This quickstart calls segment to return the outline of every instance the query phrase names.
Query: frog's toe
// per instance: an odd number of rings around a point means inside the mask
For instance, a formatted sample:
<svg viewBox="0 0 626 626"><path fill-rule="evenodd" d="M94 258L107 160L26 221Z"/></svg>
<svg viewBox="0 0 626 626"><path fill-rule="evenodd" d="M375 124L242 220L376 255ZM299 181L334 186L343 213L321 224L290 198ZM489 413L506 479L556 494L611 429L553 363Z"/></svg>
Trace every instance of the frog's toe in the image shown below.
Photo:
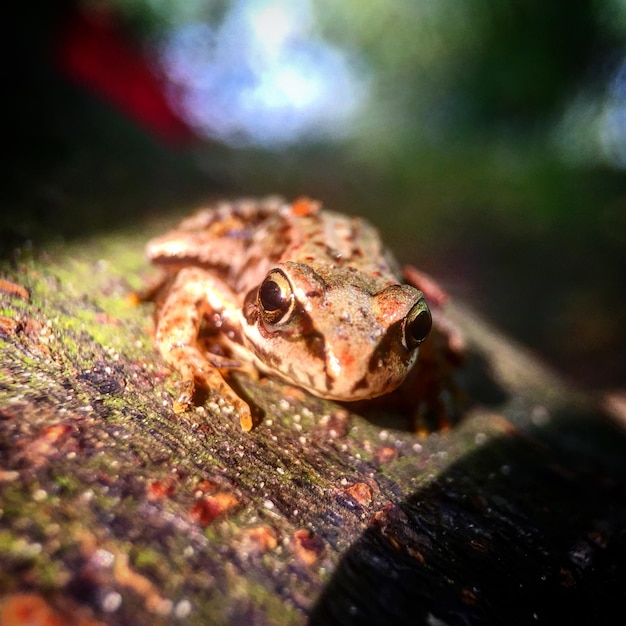
<svg viewBox="0 0 626 626"><path fill-rule="evenodd" d="M193 397L195 390L195 383L191 380L182 382L180 394L173 404L173 409L174 413L179 414L187 411L193 406Z"/></svg>
<svg viewBox="0 0 626 626"><path fill-rule="evenodd" d="M190 406L188 402L180 401L182 400L178 399L174 401L173 405L173 409L174 413L179 414L183 413L189 410Z"/></svg>
<svg viewBox="0 0 626 626"><path fill-rule="evenodd" d="M252 428L254 424L251 413L250 408L245 404L241 403L241 404L238 408L240 419L241 429L248 433Z"/></svg>

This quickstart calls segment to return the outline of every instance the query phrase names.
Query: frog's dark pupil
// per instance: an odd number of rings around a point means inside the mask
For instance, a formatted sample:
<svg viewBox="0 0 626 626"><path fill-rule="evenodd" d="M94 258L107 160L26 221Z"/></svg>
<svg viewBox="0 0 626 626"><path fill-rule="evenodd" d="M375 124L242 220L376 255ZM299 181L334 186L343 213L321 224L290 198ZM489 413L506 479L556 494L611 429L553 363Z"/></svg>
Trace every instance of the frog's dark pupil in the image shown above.
<svg viewBox="0 0 626 626"><path fill-rule="evenodd" d="M260 287L260 301L265 310L269 312L278 310L284 307L286 303L283 292L278 284L272 280L268 280Z"/></svg>
<svg viewBox="0 0 626 626"><path fill-rule="evenodd" d="M415 317L410 321L409 328L409 332L414 341L419 344L428 336L432 326L432 319L430 313L427 309L424 309Z"/></svg>

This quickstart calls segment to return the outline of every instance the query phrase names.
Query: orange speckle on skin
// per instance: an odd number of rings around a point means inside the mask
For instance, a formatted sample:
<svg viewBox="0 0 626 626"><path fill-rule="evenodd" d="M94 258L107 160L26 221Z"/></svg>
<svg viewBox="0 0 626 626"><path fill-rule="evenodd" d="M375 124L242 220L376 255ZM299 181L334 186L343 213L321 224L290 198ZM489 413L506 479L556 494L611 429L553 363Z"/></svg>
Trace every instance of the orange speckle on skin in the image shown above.
<svg viewBox="0 0 626 626"><path fill-rule="evenodd" d="M301 196L292 202L291 208L294 215L302 217L314 215L318 213L321 208L321 202L313 200L305 196Z"/></svg>
<svg viewBox="0 0 626 626"><path fill-rule="evenodd" d="M350 346L346 346L345 350L342 350L339 356L339 362L342 369L350 369L354 364L357 360L354 353L354 345Z"/></svg>
<svg viewBox="0 0 626 626"><path fill-rule="evenodd" d="M402 298L396 293L388 291L384 291L377 295L374 302L376 309L376 317L380 324L384 326L390 322L398 318L398 311L402 309Z"/></svg>

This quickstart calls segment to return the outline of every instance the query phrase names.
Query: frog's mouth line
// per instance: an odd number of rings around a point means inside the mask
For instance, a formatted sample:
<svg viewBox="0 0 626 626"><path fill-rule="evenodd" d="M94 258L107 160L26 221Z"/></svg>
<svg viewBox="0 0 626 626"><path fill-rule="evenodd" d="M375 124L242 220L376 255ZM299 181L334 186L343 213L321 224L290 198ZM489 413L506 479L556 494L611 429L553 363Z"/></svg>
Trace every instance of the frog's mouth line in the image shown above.
<svg viewBox="0 0 626 626"><path fill-rule="evenodd" d="M323 333L316 329L312 318L300 302L296 301L292 318L297 320L297 325L300 331L295 331L293 325L288 326L283 329L269 329L265 327L258 309L256 293L258 289L253 289L246 295L242 309L244 324L251 328L256 328L260 335L268 339L275 337L281 337L287 342L300 342L314 361L323 363L324 381L325 390L320 389L314 373L296 369L292 362L286 371L283 367L283 359L276 352L269 349L265 349L251 340L247 335L243 333L250 348L257 358L259 369L269 374L277 374L292 384L304 387L321 396L331 395L336 379L331 373L329 364L325 337Z"/></svg>
<svg viewBox="0 0 626 626"><path fill-rule="evenodd" d="M291 324L283 328L269 329L264 325L256 303L255 289L246 296L243 311L244 324L256 329L261 336L269 340L273 337L279 337L287 343L298 343L314 362L323 366L307 372L306 359L296 360L287 364L279 352L272 347L265 347L254 342L244 333L249 348L255 355L258 369L271 376L276 376L291 384L301 387L320 397L342 401L360 400L385 394L397 388L404 380L390 373L385 379L378 370L385 369L390 354L403 363L405 372L410 371L417 354L417 349L407 350L401 343L403 318L393 323L379 339L379 345L367 363L362 376L350 387L337 394L337 382L341 380L341 371L337 371L336 357L328 348L325 335L315 327L313 319L300 302L296 301L293 320L297 320L297 324ZM373 374L379 378L376 392L366 393L372 384Z"/></svg>
<svg viewBox="0 0 626 626"><path fill-rule="evenodd" d="M292 384L303 387L320 396L327 397L332 396L336 380L330 369L325 338L320 331L313 329L305 333L294 333L291 338L287 332L281 331L269 331L263 328L262 333L271 336L282 336L286 342L298 342L316 362L323 363L324 389L320 389L320 377L316 377L315 372L307 371L304 364L304 360L300 363L290 363L287 369L283 367L284 360L272 349L265 349L247 340L257 359L259 369L270 375L277 375ZM303 310L302 315L307 317L307 320L312 327L312 320ZM298 365L302 366L299 370Z"/></svg>
<svg viewBox="0 0 626 626"><path fill-rule="evenodd" d="M371 384L371 375L380 369L385 369L385 365L380 364L385 362L384 356L397 351L397 346L403 344L399 341L402 331L402 325L404 320L399 320L389 327L381 339L377 348L371 356L368 364L367 373L352 386L351 391L357 397L360 390L368 388ZM406 375L394 384L393 376L389 376L377 395L383 395L392 391L401 385ZM405 373L406 374L411 370L417 358L418 349L406 350L407 354Z"/></svg>

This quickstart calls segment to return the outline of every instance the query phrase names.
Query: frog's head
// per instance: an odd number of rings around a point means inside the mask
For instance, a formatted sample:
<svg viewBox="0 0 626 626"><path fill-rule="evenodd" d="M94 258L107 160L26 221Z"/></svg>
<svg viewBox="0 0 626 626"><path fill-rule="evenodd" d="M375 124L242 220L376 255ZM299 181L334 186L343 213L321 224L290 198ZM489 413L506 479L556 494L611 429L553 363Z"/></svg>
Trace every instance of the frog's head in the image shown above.
<svg viewBox="0 0 626 626"><path fill-rule="evenodd" d="M321 397L345 401L372 398L390 392L401 384L415 361L418 347L431 329L431 315L422 293L411 286L398 284L382 286L352 267L335 268L331 271L316 271L307 265L287 261L271 269L261 284L247 295L243 311L243 326L247 345L256 356L259 366L268 373L272 373Z"/></svg>

